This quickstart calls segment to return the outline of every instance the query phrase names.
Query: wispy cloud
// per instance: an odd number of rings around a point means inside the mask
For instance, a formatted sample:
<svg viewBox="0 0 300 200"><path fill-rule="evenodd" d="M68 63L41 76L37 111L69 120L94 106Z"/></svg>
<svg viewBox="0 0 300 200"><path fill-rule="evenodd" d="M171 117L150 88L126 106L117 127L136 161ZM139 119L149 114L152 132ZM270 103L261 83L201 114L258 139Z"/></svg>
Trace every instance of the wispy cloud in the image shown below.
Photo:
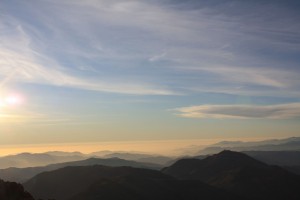
<svg viewBox="0 0 300 200"><path fill-rule="evenodd" d="M129 94L152 95L174 95L175 93L171 91L153 87L142 83L132 83L126 84L110 82L106 82L97 80L87 80L83 78L75 77L63 72L58 70L54 68L49 68L45 67L35 61L25 56L12 52L8 51L0 50L0 56L7 58L1 61L2 66L0 70L0 76L5 77L1 84L3 85L9 81L18 82L23 82L43 84L75 88L89 90Z"/></svg>
<svg viewBox="0 0 300 200"><path fill-rule="evenodd" d="M265 106L261 105L204 105L185 107L173 109L178 112L177 115L182 117L191 118L204 118L227 119L254 119L258 118L275 119L284 119L291 118L300 117L300 103L292 103L288 104L284 104L270 105Z"/></svg>
<svg viewBox="0 0 300 200"><path fill-rule="evenodd" d="M153 56L149 58L149 61L152 62L158 61L162 59L166 56L166 52L163 52L163 53L156 55Z"/></svg>
<svg viewBox="0 0 300 200"><path fill-rule="evenodd" d="M18 67L19 80L99 91L133 94L173 94L185 89L187 93L202 92L195 88L199 85L212 92L217 91L214 84L206 84L206 80L221 85L223 89L222 93L230 93L232 86L242 88L234 93L242 95L251 95L264 96L272 88L272 95L276 96L283 91L286 96L299 96L299 76L298 61L295 55L299 54L300 44L298 36L300 32L299 14L290 11L285 6L277 5L262 4L257 1L252 2L231 4L230 1L221 1L217 4L192 1L177 3L173 1L102 1L88 0L84 1L74 0L53 1L45 0L34 5L28 2L16 5L16 10L20 9L20 13L6 11L0 22L0 28L8 33L1 35L1 56L6 56L9 61L3 61L1 66ZM3 68L0 72L5 78L9 76L10 70ZM81 76L82 71L92 74L93 78ZM251 92L242 89L252 87ZM160 68L152 67L159 64Z"/></svg>
<svg viewBox="0 0 300 200"><path fill-rule="evenodd" d="M149 84L141 82L127 81L127 83L122 83L122 79L118 82L115 78L112 82L108 77L107 80L101 80L82 77L71 75L67 72L68 67L63 66L53 58L43 55L31 48L32 38L28 36L20 25L14 26L11 24L14 30L14 36L7 35L1 40L0 51L0 57L3 58L0 62L0 75L4 79L0 82L0 86L3 87L10 82L26 82L31 83L52 85L64 87L67 87L104 92L108 92L128 94L149 95L173 95L176 93L172 91L153 84ZM95 71L93 67L85 66L87 67L77 67L81 70ZM5 29L10 30L10 28L6 25ZM1 25L5 27L5 24Z"/></svg>

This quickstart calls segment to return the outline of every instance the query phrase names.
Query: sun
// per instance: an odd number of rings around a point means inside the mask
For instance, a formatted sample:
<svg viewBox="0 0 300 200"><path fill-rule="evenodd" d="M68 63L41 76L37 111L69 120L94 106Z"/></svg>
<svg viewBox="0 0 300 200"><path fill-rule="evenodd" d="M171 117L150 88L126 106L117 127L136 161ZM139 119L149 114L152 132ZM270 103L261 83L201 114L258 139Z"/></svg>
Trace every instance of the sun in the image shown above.
<svg viewBox="0 0 300 200"><path fill-rule="evenodd" d="M23 103L23 99L22 96L14 94L10 95L9 95L2 97L0 97L0 107L13 107L21 105Z"/></svg>
<svg viewBox="0 0 300 200"><path fill-rule="evenodd" d="M21 98L17 96L8 96L5 100L7 104L8 105L12 106L19 105L21 102Z"/></svg>

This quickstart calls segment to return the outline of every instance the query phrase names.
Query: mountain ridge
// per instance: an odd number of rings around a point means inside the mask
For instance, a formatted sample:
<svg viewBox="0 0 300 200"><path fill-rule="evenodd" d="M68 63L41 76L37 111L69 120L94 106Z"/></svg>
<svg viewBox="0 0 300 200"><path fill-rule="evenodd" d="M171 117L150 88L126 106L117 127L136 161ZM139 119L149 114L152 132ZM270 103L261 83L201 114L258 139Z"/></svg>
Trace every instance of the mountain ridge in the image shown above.
<svg viewBox="0 0 300 200"><path fill-rule="evenodd" d="M197 154L203 155L214 154L218 153L224 150L239 151L237 152L248 151L300 151L300 137L293 137L289 138L281 139L266 140L254 142L231 141L222 141L218 143L209 146L199 151L198 152Z"/></svg>
<svg viewBox="0 0 300 200"><path fill-rule="evenodd" d="M295 200L300 198L300 176L289 172L280 167L268 165L242 153L226 150L214 155L213 155L201 160L197 159L187 159L178 161L169 167L162 169L163 172L179 179L187 180L191 179L195 180L199 180L216 187L221 188L252 199L272 199L277 200L286 198Z"/></svg>
<svg viewBox="0 0 300 200"><path fill-rule="evenodd" d="M94 166L87 166L67 167L52 171L39 174L24 184L24 187L37 198L53 198L57 200L89 200L100 199L115 200L128 199L149 200L153 199L160 200L188 200L199 199L204 197L213 200L218 200L222 198L225 200L238 200L245 199L230 193L213 187L196 180L192 181L178 180L159 171L129 167L111 167L96 165Z"/></svg>
<svg viewBox="0 0 300 200"><path fill-rule="evenodd" d="M0 179L0 199L3 200L34 200L30 193L29 193L23 189L25 188L20 184L13 182L4 181Z"/></svg>
<svg viewBox="0 0 300 200"><path fill-rule="evenodd" d="M131 161L126 160L117 158L88 158L88 159L76 161L62 163L52 164L45 166L40 167L18 168L14 168L0 169L0 177L1 177L6 180L20 182L24 182L36 175L45 171L49 171L58 169L63 167L70 166L80 166L95 165L116 166L127 166L138 167L142 168L155 169L157 170L161 168L161 166L156 164Z"/></svg>

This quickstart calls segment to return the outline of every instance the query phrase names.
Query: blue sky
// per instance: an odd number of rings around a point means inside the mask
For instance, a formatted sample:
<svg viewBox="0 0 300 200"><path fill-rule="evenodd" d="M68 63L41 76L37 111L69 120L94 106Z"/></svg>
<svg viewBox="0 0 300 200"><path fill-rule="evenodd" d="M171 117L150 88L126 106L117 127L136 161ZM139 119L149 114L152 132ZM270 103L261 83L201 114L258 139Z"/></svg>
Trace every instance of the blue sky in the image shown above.
<svg viewBox="0 0 300 200"><path fill-rule="evenodd" d="M74 0L29 0L25 1L11 0L1 0L0 5L0 93L2 100L12 96L23 101L17 105L4 104L0 109L0 144L25 144L106 141L159 140L217 138L227 138L278 137L299 136L300 96L300 6L298 1L273 1L269 0L253 1L221 0L204 1L150 0L88 0L84 1Z"/></svg>

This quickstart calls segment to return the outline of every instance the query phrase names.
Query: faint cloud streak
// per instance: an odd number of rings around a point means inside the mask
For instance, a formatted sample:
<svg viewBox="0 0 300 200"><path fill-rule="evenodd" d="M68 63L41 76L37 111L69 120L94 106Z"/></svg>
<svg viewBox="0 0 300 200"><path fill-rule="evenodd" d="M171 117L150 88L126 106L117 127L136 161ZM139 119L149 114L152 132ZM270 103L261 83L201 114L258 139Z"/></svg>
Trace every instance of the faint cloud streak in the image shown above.
<svg viewBox="0 0 300 200"><path fill-rule="evenodd" d="M101 1L91 0L82 1L76 0L68 0L56 1L45 0L33 5L30 1L21 4L17 4L15 10L5 13L0 21L0 29L6 31L0 35L0 51L9 51L17 60L1 62L1 66L12 68L18 67L18 80L24 81L90 90L128 94L165 95L177 94L183 87L189 92L197 92L194 88L200 85L205 87L207 91L216 92L213 84L206 85L201 76L204 74L211 84L216 80L225 89L219 93L229 93L232 84L242 89L234 92L241 95L251 95L264 96L271 88L278 91L272 93L275 97L284 90L285 96L292 96L299 95L299 75L298 62L295 58L299 53L299 15L294 15L277 3L273 6L255 1L244 4L237 1L233 6L229 1L221 1L216 5L199 1L190 1L179 3L175 1L131 1L119 0L113 1L105 0ZM9 78L9 71L1 69L0 74ZM82 76L85 72L93 75L94 79ZM245 89L250 85L254 91L250 93ZM156 64L164 67L156 68L147 66ZM189 77L194 74L198 79ZM22 13L16 14L19 8ZM287 59L280 59L287 55ZM174 75L179 76L175 80ZM271 17L275 19L270 22ZM163 60L163 63L156 62ZM22 5L26 5L24 10ZM278 16L273 15L278 12Z"/></svg>
<svg viewBox="0 0 300 200"><path fill-rule="evenodd" d="M184 107L173 109L175 111L180 112L176 114L181 117L190 118L199 118L222 119L279 119L284 119L300 117L300 103L292 103L288 104L266 105L204 105Z"/></svg>

